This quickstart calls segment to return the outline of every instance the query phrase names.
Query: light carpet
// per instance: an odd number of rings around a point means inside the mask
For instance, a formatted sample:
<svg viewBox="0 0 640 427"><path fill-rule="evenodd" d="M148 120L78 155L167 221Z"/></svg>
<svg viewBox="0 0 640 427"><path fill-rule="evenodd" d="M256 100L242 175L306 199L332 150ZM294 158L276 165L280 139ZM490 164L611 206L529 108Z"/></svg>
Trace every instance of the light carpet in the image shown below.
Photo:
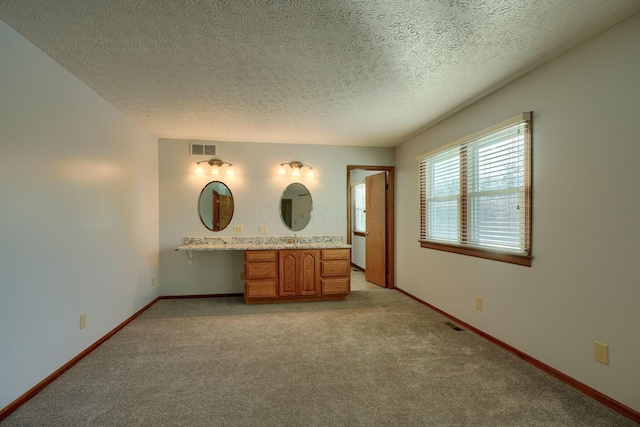
<svg viewBox="0 0 640 427"><path fill-rule="evenodd" d="M397 291L380 288L353 292L347 301L258 305L244 305L241 297L161 300L4 420L0 426L458 426L633 426L637 424L467 330L459 332L444 324L448 320Z"/></svg>

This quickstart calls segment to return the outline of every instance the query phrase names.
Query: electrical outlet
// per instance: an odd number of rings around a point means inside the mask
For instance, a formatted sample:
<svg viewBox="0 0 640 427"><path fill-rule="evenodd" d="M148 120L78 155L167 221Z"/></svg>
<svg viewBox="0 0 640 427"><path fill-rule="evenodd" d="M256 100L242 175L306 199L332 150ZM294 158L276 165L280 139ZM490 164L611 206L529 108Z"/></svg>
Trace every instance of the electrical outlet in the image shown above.
<svg viewBox="0 0 640 427"><path fill-rule="evenodd" d="M475 304L475 308L480 311L482 311L482 298L480 297L476 297Z"/></svg>
<svg viewBox="0 0 640 427"><path fill-rule="evenodd" d="M86 326L86 314L84 313L80 315L80 329L84 329Z"/></svg>
<svg viewBox="0 0 640 427"><path fill-rule="evenodd" d="M259 228L259 233L262 234L267 234L268 232L268 226L266 225L260 225Z"/></svg>
<svg viewBox="0 0 640 427"><path fill-rule="evenodd" d="M241 225L234 225L234 234L242 234L243 232L243 226Z"/></svg>
<svg viewBox="0 0 640 427"><path fill-rule="evenodd" d="M241 272L240 275L240 280L244 280L245 278L244 272Z"/></svg>
<svg viewBox="0 0 640 427"><path fill-rule="evenodd" d="M596 341L594 341L594 358L595 360L604 364L607 365L609 364L608 355L608 345L600 343Z"/></svg>
<svg viewBox="0 0 640 427"><path fill-rule="evenodd" d="M151 286L154 287L155 287L155 277L152 277L151 280Z"/></svg>

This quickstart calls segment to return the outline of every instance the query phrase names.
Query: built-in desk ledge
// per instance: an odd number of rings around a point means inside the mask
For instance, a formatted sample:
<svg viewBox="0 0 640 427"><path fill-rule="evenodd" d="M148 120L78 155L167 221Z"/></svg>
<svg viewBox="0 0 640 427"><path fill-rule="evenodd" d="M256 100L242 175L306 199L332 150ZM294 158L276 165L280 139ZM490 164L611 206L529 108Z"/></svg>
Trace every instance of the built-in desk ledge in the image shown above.
<svg viewBox="0 0 640 427"><path fill-rule="evenodd" d="M234 236L212 237L185 237L181 246L175 248L175 251L184 251L192 262L192 251L198 251L241 250L273 250L296 249L321 249L344 248L351 248L351 245L345 244L342 236L303 236L292 235L288 236Z"/></svg>

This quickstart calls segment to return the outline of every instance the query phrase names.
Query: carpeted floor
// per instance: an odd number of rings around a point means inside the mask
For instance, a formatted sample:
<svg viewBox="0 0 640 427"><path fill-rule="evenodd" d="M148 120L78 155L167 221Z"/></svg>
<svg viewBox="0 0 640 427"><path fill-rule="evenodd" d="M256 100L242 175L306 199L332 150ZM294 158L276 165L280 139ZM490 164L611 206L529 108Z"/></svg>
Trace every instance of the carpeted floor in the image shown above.
<svg viewBox="0 0 640 427"><path fill-rule="evenodd" d="M626 418L533 367L470 332L458 332L445 325L446 319L395 290L377 289L353 291L348 301L287 304L244 305L241 297L206 299L161 300L2 422L1 426L441 426L638 426Z"/></svg>

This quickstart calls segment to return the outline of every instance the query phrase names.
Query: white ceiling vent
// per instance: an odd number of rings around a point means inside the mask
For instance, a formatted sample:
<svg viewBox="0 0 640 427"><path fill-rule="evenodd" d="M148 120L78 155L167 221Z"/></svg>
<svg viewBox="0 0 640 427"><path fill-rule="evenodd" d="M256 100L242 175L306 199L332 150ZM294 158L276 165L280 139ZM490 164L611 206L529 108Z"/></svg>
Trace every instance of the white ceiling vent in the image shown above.
<svg viewBox="0 0 640 427"><path fill-rule="evenodd" d="M215 156L217 152L216 145L190 142L190 155L195 156Z"/></svg>

